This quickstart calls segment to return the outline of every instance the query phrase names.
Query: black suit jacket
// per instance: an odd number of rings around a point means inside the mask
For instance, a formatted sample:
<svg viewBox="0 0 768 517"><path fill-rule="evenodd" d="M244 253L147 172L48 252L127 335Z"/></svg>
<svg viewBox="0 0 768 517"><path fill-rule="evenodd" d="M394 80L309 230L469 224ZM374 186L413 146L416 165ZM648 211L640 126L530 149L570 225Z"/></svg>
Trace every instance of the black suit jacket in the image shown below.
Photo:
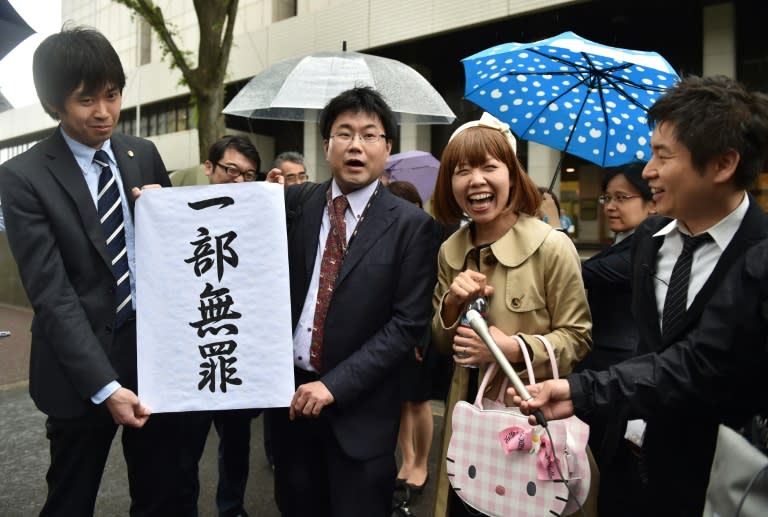
<svg viewBox="0 0 768 517"><path fill-rule="evenodd" d="M334 396L335 402L323 410L345 454L358 459L368 459L384 454L392 454L396 446L400 412L399 371L405 359L422 338L432 318L431 296L436 276L436 260L439 236L431 217L419 208L393 195L386 188L380 188L378 195L374 197L343 262L325 321L321 380ZM329 181L317 188L306 198L300 211L293 216L288 237L292 317L295 328L307 294L317 254L320 228Z"/></svg>
<svg viewBox="0 0 768 517"><path fill-rule="evenodd" d="M115 343L113 328L116 285L96 209L81 170L58 129L52 135L25 152L0 166L0 187L9 243L19 269L23 285L34 310L30 366L30 393L39 409L50 416L68 418L81 416L92 404L89 398L111 381L117 379L126 387L136 390L135 343ZM157 150L150 141L114 133L111 143L132 213L133 203L131 188L154 183L170 187L168 175Z"/></svg>
<svg viewBox="0 0 768 517"><path fill-rule="evenodd" d="M573 371L590 370L603 370L635 355L639 338L637 325L631 313L631 245L634 235L630 235L617 244L608 247L584 262L582 266L582 274L593 322L592 332L593 344L592 349L583 360L576 365Z"/></svg>
<svg viewBox="0 0 768 517"><path fill-rule="evenodd" d="M650 217L639 226L635 233L632 252L633 284L634 293L632 310L640 330L640 347L637 353L644 353L662 350L683 337L697 324L704 308L723 279L739 257L757 242L768 235L768 217L748 193L750 204L746 215L728 247L724 251L712 273L694 299L684 316L683 324L679 325L677 333L663 339L659 325L659 312L656 305L654 278L657 253L664 241L664 237L652 237L655 233L668 223L670 219L659 216Z"/></svg>
<svg viewBox="0 0 768 517"><path fill-rule="evenodd" d="M652 415L646 417L647 427L641 454L641 468L647 476L649 493L646 502L656 506L658 500L671 501L665 508L666 515L701 515L715 447L719 414L703 411L698 407L675 410L660 408ZM658 251L664 238L652 236L670 220L662 217L652 217L643 222L635 232L632 257L633 279L633 311L640 334L638 354L663 351L682 339L700 323L702 313L731 268L755 243L768 236L768 217L749 195L749 208L739 228L709 277L685 314L684 321L675 335L662 339L653 278ZM622 406L623 420L620 428L615 430L618 437L623 436L623 429L626 419L641 418L628 406ZM679 382L686 383L685 373L681 371Z"/></svg>

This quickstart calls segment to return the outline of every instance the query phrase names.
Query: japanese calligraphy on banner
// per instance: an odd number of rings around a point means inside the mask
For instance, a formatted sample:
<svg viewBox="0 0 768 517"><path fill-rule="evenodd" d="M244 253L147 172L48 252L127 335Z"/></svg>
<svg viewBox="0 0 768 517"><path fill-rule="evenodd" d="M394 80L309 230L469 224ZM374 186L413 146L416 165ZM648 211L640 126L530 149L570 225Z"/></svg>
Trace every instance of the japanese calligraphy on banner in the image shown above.
<svg viewBox="0 0 768 517"><path fill-rule="evenodd" d="M293 355L283 185L254 182L234 184L181 187L145 190L136 205L136 265L138 396L154 412L167 412L288 406L294 392Z"/></svg>

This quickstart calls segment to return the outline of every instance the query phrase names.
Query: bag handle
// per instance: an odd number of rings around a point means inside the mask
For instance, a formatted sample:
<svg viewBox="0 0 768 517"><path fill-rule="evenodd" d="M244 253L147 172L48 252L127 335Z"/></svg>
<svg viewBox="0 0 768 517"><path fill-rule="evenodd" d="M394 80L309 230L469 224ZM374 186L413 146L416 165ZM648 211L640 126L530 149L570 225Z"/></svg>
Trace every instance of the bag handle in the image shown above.
<svg viewBox="0 0 768 517"><path fill-rule="evenodd" d="M496 373L498 369L498 365L495 361L489 364L478 389L475 401L475 405L483 410L482 398L486 388L490 381ZM529 384L536 384L534 371L526 343L522 337L514 334L513 338L517 340L522 352L528 375ZM559 379L559 370L554 352L554 348L548 339L542 335L537 334L533 337L540 339L548 353L553 374L553 379ZM504 405L504 396L509 381L505 374L496 401ZM505 362L508 359L504 358Z"/></svg>
<svg viewBox="0 0 768 517"><path fill-rule="evenodd" d="M497 362L490 363L480 384L478 387L476 396L475 401L475 405L482 410L483 406L482 401L483 395L488 384L493 377L498 368Z"/></svg>
<svg viewBox="0 0 768 517"><path fill-rule="evenodd" d="M554 348L547 338L542 335L533 335L537 338L542 341L548 353L550 360L552 370L553 374L553 379L559 379L559 370L557 364L556 357L554 352Z"/></svg>

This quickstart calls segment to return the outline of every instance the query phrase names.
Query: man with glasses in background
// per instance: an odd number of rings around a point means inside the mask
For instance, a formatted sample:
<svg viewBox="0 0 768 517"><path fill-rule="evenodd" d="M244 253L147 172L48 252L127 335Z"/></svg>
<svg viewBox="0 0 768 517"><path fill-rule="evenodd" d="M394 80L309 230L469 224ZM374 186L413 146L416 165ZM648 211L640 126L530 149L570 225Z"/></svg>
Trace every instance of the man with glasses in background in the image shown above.
<svg viewBox="0 0 768 517"><path fill-rule="evenodd" d="M301 153L292 151L286 151L278 155L273 162L272 167L281 170L284 181L283 186L287 188L292 185L301 184L305 183L308 179L303 155Z"/></svg>
<svg viewBox="0 0 768 517"><path fill-rule="evenodd" d="M249 471L251 419L262 413L260 409L227 410L191 412L183 414L185 431L182 456L184 477L184 515L197 516L197 501L199 494L199 483L198 466L212 422L216 428L219 438L218 461L219 479L216 496L216 503L220 517L244 517L248 515L244 508L244 497ZM210 148L208 158L204 164L205 172L211 184L240 183L258 180L261 161L258 151L247 137L227 135L215 142Z"/></svg>

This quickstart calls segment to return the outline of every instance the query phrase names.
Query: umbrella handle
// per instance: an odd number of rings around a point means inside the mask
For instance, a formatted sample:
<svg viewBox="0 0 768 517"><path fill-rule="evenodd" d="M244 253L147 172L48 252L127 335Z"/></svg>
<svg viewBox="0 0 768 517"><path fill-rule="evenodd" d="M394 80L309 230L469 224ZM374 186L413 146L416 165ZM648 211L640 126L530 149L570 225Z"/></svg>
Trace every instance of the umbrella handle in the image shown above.
<svg viewBox="0 0 768 517"><path fill-rule="evenodd" d="M561 151L559 160L556 169L549 186L547 192L551 193L559 176L561 169L565 153Z"/></svg>

